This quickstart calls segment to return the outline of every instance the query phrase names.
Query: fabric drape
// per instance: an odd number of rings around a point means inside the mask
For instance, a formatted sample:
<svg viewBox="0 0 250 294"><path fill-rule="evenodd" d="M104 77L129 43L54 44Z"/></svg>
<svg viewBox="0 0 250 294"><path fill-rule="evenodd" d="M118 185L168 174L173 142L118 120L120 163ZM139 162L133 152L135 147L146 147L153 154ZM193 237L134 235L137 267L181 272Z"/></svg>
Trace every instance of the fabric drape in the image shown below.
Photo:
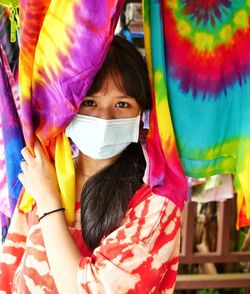
<svg viewBox="0 0 250 294"><path fill-rule="evenodd" d="M152 38L150 55L153 61L152 67L156 92L159 86L155 81L157 77L159 81L165 80L167 94L164 99L168 101L179 153L184 170L186 175L198 178L207 177L218 174L233 174L235 189L237 193L238 213L237 227L250 225L250 126L250 52L249 48L250 40L250 1L197 1L181 0L169 1L151 1L145 1L145 16L151 31ZM169 121L161 115L162 108L160 96L156 96L157 111L156 116L160 122L162 116L167 126ZM157 54L156 44L158 44L160 39L164 57L159 66L156 62L160 58ZM150 10L150 16L146 13ZM165 125L161 121L160 126Z"/></svg>

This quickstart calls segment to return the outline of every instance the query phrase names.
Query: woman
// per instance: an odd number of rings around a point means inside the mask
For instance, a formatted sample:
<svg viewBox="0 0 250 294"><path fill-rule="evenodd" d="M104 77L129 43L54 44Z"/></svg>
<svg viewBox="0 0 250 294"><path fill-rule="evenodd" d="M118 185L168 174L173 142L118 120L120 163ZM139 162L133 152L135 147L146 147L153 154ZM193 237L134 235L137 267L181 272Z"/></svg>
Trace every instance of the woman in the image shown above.
<svg viewBox="0 0 250 294"><path fill-rule="evenodd" d="M26 147L21 151L25 161L21 163L23 173L18 176L25 188L36 199L36 206L28 216L16 210L3 251L0 269L0 290L10 293L159 293L172 293L175 282L178 263L179 237L179 209L167 198L153 194L149 186L143 183L146 164L142 149L145 140L142 119L143 111L151 108L150 89L145 62L134 46L120 37L115 37L102 67L96 76L80 108L79 112L67 128L66 133L78 148L80 152L75 159L76 185L76 219L74 227L68 227L60 200L60 193L54 168L45 155L39 143L34 143L35 158Z"/></svg>

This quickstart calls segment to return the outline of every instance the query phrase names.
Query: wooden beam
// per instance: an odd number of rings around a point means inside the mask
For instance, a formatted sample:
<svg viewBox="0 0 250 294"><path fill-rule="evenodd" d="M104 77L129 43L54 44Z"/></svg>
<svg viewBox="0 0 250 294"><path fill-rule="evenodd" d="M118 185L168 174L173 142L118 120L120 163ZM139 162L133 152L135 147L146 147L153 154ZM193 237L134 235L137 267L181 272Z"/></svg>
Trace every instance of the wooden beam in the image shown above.
<svg viewBox="0 0 250 294"><path fill-rule="evenodd" d="M232 273L231 274L227 274L205 275L177 275L177 280L176 284L175 289L195 289L224 288L249 288L250 286L250 273L238 273L236 274Z"/></svg>
<svg viewBox="0 0 250 294"><path fill-rule="evenodd" d="M225 256L229 254L230 250L230 244L231 222L230 224L231 219L232 207L232 203L231 198L227 200L222 202L217 202L217 222L218 226L217 243L217 253L222 256Z"/></svg>
<svg viewBox="0 0 250 294"><path fill-rule="evenodd" d="M180 264L197 264L210 262L215 263L232 263L245 262L250 261L250 252L231 252L227 255L221 255L218 253L214 252L210 252L205 254L199 253L195 253L194 252L192 256L186 256L182 254L180 256Z"/></svg>
<svg viewBox="0 0 250 294"><path fill-rule="evenodd" d="M185 208L183 214L182 225L182 229L181 250L181 254L183 254L186 258L191 259L193 255L194 237L195 219L196 203L192 202L185 204Z"/></svg>

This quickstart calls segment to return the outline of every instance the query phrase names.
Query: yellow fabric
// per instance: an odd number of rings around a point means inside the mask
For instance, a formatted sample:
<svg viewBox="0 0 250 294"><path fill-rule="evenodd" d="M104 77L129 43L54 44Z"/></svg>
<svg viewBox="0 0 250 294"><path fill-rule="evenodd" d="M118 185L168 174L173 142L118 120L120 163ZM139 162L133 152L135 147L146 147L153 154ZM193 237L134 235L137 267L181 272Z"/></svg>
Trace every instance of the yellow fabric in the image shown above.
<svg viewBox="0 0 250 294"><path fill-rule="evenodd" d="M75 215L75 171L74 166L71 149L69 141L64 132L63 132L57 136L55 154L55 164L58 181L61 192L62 202L63 207L65 207L65 214L68 224L71 225L74 223Z"/></svg>
<svg viewBox="0 0 250 294"><path fill-rule="evenodd" d="M28 212L31 211L32 206L35 204L35 200L33 199L31 195L29 195L27 191L25 191L19 206L19 209L24 212Z"/></svg>

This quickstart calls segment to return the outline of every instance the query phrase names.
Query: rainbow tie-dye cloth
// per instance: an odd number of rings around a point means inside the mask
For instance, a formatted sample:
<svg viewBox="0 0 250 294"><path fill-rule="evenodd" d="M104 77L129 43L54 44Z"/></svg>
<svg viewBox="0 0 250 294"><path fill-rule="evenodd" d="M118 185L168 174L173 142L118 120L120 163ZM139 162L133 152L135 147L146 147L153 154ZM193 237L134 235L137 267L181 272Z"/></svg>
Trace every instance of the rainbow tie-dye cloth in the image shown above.
<svg viewBox="0 0 250 294"><path fill-rule="evenodd" d="M168 100L174 127L178 149L186 175L194 177L208 177L216 174L227 173L233 174L235 187L238 194L238 217L237 226L250 225L250 0L231 1L229 0L213 1L177 0L167 0L163 1L145 0L145 22L148 28L147 34L148 46L151 50L152 70L156 83L167 86L164 99ZM164 115L161 106L161 101L158 95L157 108L157 116L163 126ZM165 118L165 124L168 125L168 119Z"/></svg>
<svg viewBox="0 0 250 294"><path fill-rule="evenodd" d="M9 12L7 8L0 5L0 90L0 171L0 232L2 226L2 239L4 240L7 230L9 219L12 215L21 190L22 186L18 179L17 175L21 171L20 164L21 156L20 149L25 146L18 116L18 111L20 111L20 105L17 82L18 78L18 47L17 43L10 43L10 37Z"/></svg>
<svg viewBox="0 0 250 294"><path fill-rule="evenodd" d="M94 76L100 67L109 48L120 13L125 1L121 0L102 1L101 6L99 0L75 0L71 1L61 0L42 0L38 1L20 0L20 33L21 39L19 76L20 74L20 89L22 116L22 122L25 140L32 151L34 136L37 136L52 159L55 163L63 204L66 208L66 216L69 223L74 221L75 202L74 197L74 169L69 142L63 132L65 128L77 112ZM151 119L151 126L149 140L149 182L155 193L168 197L182 209L187 193L187 188L185 176L179 160L176 147L173 138L161 137L158 134L157 120L153 109ZM31 196L25 194L19 207L25 211L29 211L34 202Z"/></svg>
<svg viewBox="0 0 250 294"><path fill-rule="evenodd" d="M62 201L66 209L66 216L69 223L74 221L75 202L74 179L74 169L69 142L62 132L77 112L95 74L101 66L113 37L115 27L124 1L120 0L105 1L100 5L100 1L76 0L71 1L63 0L42 0L36 1L20 0L20 64L19 68L22 117L22 124L26 143L32 151L34 139L36 135L55 162L57 174L62 195ZM29 211L33 203L32 198L25 193L20 208L25 211Z"/></svg>

